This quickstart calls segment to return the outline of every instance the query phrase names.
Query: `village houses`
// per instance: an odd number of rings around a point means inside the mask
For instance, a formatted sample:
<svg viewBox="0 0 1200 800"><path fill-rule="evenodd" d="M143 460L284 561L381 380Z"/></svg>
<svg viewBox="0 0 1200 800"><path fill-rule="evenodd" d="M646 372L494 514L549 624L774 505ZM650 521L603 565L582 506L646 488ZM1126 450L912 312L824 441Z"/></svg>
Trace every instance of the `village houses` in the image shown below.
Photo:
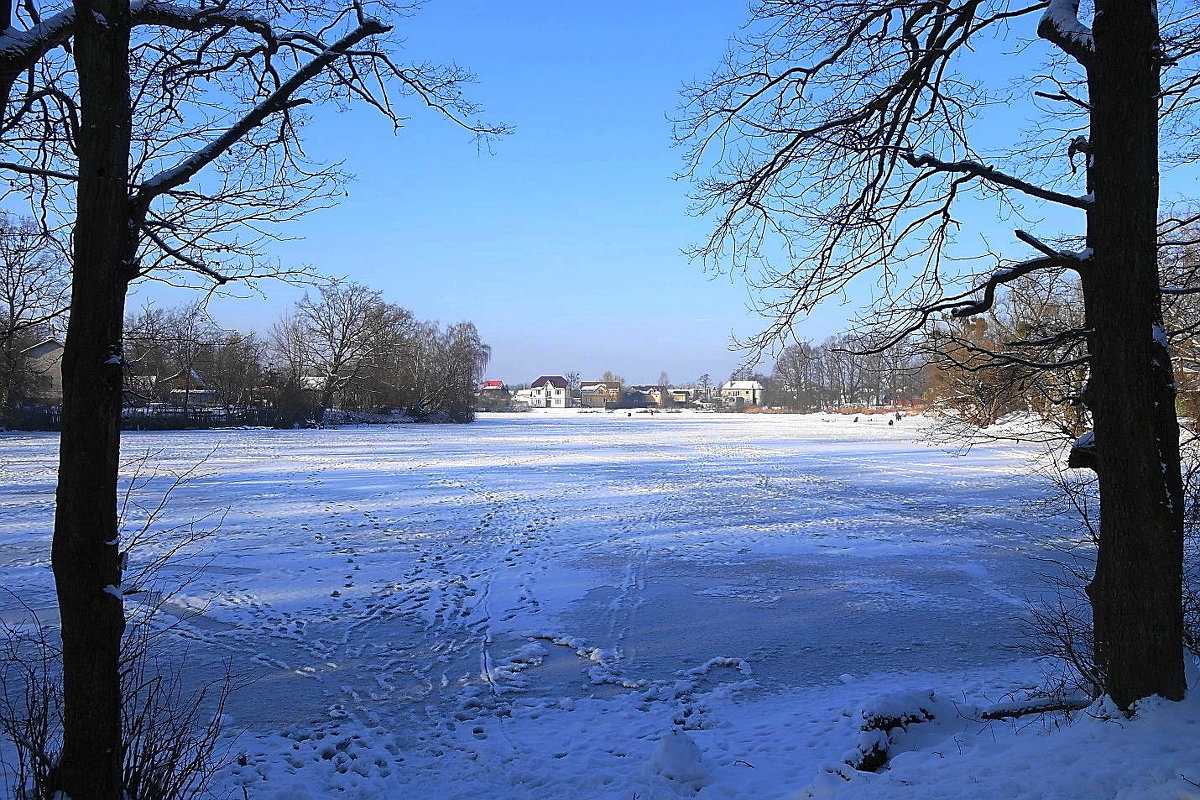
<svg viewBox="0 0 1200 800"><path fill-rule="evenodd" d="M721 385L709 402L696 388L674 388L649 384L625 386L621 381L590 380L581 382L573 393L569 381L562 375L540 375L527 387L508 393L502 381L493 379L483 382L478 391L478 409L483 410L524 410L530 408L571 408L576 406L587 409L638 408L720 408L739 409L762 405L765 401L765 388L759 380L734 380ZM502 397L504 402L494 402Z"/></svg>

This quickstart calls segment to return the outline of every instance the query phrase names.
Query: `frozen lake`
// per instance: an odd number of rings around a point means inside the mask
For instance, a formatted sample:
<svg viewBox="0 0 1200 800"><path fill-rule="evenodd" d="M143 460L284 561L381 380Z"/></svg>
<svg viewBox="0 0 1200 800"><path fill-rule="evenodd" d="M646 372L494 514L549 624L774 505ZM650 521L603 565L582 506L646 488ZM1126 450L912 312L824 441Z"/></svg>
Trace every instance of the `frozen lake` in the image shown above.
<svg viewBox="0 0 1200 800"><path fill-rule="evenodd" d="M738 726L743 748L771 748L736 722L752 708L881 674L957 672L1016 662L1022 600L1044 590L1041 563L1063 532L1036 508L1047 489L1029 473L1033 449L996 443L957 457L923 439L924 421L842 416L545 413L482 416L473 426L387 426L330 430L127 433L124 442L130 460L147 453L163 474L138 494L149 503L174 472L204 462L171 500L166 526L193 520L218 530L163 573L164 586L182 586L170 604L174 655L195 678L214 677L223 661L251 683L230 701L231 726L247 731L235 746L247 759L226 776L231 787L244 782L255 796L325 797L335 789L371 798L410 789L419 797L538 797L573 786L584 797L657 797L665 790L645 770L646 752L671 728L708 732ZM57 438L51 435L6 434L0 440L0 555L6 587L48 618L53 614L48 558ZM717 796L775 796L744 768ZM13 622L23 614L11 597L0 597L0 613Z"/></svg>

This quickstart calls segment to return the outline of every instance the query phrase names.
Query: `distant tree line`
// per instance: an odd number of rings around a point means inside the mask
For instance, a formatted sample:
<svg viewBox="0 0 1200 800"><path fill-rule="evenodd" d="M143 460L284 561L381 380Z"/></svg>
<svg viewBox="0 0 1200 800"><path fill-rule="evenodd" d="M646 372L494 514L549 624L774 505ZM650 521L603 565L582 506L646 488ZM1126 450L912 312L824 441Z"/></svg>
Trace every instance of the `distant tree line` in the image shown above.
<svg viewBox="0 0 1200 800"><path fill-rule="evenodd" d="M126 357L131 363L130 392L136 399L171 400L188 404L190 395L199 394L225 406L268 405L277 410L282 425L321 420L327 411L399 410L415 418L463 422L472 419L475 393L491 353L470 321L451 325L418 321L408 310L385 300L380 292L358 283L331 283L309 292L264 336L219 328L199 305L168 309L145 307L126 321Z"/></svg>
<svg viewBox="0 0 1200 800"><path fill-rule="evenodd" d="M1083 301L1077 281L1062 273L1031 276L1016 280L999 292L989 312L969 318L944 317L902 346L876 353L853 333L834 335L819 345L802 340L779 351L769 377L745 368L735 371L730 380L759 380L766 388L766 404L803 412L857 405L885 405L890 401L919 398L924 405L973 427L986 427L1012 413L1031 413L1070 439L1080 436L1091 426L1083 399L1087 381L1087 359L1080 338L1060 334L1085 330ZM1164 293L1164 332L1174 355L1179 415L1189 422L1200 418L1200 292ZM1186 286L1195 283L1200 254L1195 246L1164 251L1161 266L1163 286Z"/></svg>
<svg viewBox="0 0 1200 800"><path fill-rule="evenodd" d="M266 409L255 419L282 425L322 420L327 410L398 410L414 418L463 422L472 419L475 396L491 351L470 321L449 325L417 320L409 311L384 299L380 292L358 283L334 282L313 289L264 335L223 328L208 315L203 302L169 308L148 305L128 314L124 325L125 404L148 410L162 404L188 412L216 406L227 409ZM35 223L0 213L0 411L4 425L25 427L45 413L47 376L37 373L27 355L29 348L48 339L60 339L68 314L69 262Z"/></svg>
<svg viewBox="0 0 1200 800"><path fill-rule="evenodd" d="M815 345L805 340L787 346L777 355L770 378L735 372L734 379L758 379L766 388L766 404L798 411L809 411L859 405L888 405L903 399L921 398L927 373L927 362L915 352L894 349L880 353L860 354L861 345L852 334L840 334Z"/></svg>

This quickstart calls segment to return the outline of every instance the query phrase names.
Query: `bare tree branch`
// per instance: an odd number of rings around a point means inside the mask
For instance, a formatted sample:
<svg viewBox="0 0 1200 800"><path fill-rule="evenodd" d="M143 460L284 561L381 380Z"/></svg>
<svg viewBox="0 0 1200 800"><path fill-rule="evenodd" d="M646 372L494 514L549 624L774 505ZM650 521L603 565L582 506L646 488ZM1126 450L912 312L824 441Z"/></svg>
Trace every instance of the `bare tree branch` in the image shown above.
<svg viewBox="0 0 1200 800"><path fill-rule="evenodd" d="M309 81L365 38L388 32L390 28L377 20L368 19L357 28L335 43L295 73L264 101L259 104L248 114L211 142L174 167L163 171L143 182L136 196L135 204L146 208L155 197L185 184L201 170L230 149L252 129L261 125L271 116L306 101L294 99L293 95Z"/></svg>
<svg viewBox="0 0 1200 800"><path fill-rule="evenodd" d="M50 178L74 182L78 180L78 176L71 174L54 170L42 169L26 165L8 162L0 162L0 170L6 170L18 173L37 177Z"/></svg>
<svg viewBox="0 0 1200 800"><path fill-rule="evenodd" d="M1032 197L1084 210L1092 204L1090 198L1074 196L1048 190L1017 178L1003 173L993 167L968 161L948 162L942 161L928 154L916 155L909 153L903 156L908 163L916 168L925 167L941 172L966 174L997 185L1018 190Z"/></svg>

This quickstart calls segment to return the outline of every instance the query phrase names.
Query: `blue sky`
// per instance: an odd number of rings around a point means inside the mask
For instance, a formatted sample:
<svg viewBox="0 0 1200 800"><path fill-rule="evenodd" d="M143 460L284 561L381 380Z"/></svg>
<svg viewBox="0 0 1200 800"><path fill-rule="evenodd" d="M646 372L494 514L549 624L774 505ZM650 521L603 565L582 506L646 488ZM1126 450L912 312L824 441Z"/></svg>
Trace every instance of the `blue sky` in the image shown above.
<svg viewBox="0 0 1200 800"><path fill-rule="evenodd" d="M681 252L707 235L709 223L687 215L689 183L677 179L684 153L671 145L670 116L678 109L681 86L710 74L748 13L745 0L576 3L544 0L430 0L415 17L400 22L404 61L457 62L478 74L469 94L485 107L485 119L513 125L515 132L481 154L468 134L414 103L408 107L409 124L395 135L387 122L370 111L318 111L307 133L311 156L340 162L357 177L341 205L312 215L287 230L302 240L280 244L274 253L287 266L311 265L321 273L367 283L423 320L473 321L494 352L487 376L521 384L541 374L577 371L587 380L611 369L632 382L655 382L664 370L676 384L693 381L703 372L724 380L741 358L729 349L731 334L746 336L761 328L740 278L708 275ZM1049 237L1064 227L1079 232L1078 214L1033 209L1033 220L1001 215L995 201L963 207L972 230L961 243L975 253L981 232L1002 252L1018 259L1032 254L1013 240L1012 228L1024 227ZM261 286L267 298L214 301L212 311L227 326L264 331L300 296L302 290L269 281ZM1014 57L1014 41L980 45L975 64L982 79L1006 81L1015 57L1033 65L1047 50L1038 43ZM797 337L819 340L842 329L854 308L833 304L799 326ZM984 111L978 133L1006 143L1024 122L1003 106ZM1164 199L1195 195L1195 174L1181 181L1165 175ZM188 299L141 287L130 300L133 308L150 296L163 305Z"/></svg>
<svg viewBox="0 0 1200 800"><path fill-rule="evenodd" d="M304 240L280 245L275 252L286 265L311 264L323 273L367 283L423 319L473 320L494 352L488 375L519 384L544 373L580 372L587 379L610 369L633 382L655 382L663 369L679 384L708 372L716 379L727 377L740 358L729 350L730 333L751 334L762 323L747 310L747 294L740 281L706 275L680 251L705 236L707 225L687 215L688 182L675 180L684 154L670 145L670 116L678 106L681 85L711 72L746 13L745 0L580 3L531 1L432 0L414 17L401 23L407 59L457 62L478 74L469 94L485 106L485 118L512 125L516 132L496 142L491 153L479 153L467 134L413 104L408 125L395 136L386 121L367 111L318 113L307 134L312 156L341 161L357 177L339 207L316 213L289 229ZM225 325L265 330L301 292L277 283L266 283L266 299L214 302L213 313ZM806 334L820 339L840 327L841 309L834 308ZM134 307L158 290L143 290L130 301Z"/></svg>

